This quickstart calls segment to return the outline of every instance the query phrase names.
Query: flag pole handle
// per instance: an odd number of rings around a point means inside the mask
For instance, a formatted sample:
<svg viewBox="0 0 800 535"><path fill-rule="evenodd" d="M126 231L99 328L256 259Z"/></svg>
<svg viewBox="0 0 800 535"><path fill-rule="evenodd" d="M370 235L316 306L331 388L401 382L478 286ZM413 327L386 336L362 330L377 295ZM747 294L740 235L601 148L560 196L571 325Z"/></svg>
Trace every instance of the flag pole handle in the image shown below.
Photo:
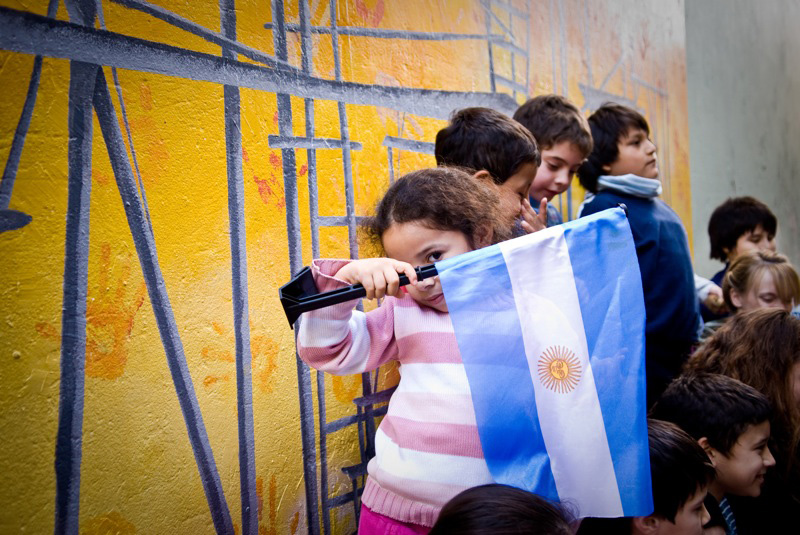
<svg viewBox="0 0 800 535"><path fill-rule="evenodd" d="M315 284L310 266L306 266L289 281L279 289L279 297L289 324L291 328L302 313L365 297L367 292L360 283L320 294ZM415 268L418 281L438 275L435 263ZM400 273L399 277L400 287L409 284L408 276Z"/></svg>

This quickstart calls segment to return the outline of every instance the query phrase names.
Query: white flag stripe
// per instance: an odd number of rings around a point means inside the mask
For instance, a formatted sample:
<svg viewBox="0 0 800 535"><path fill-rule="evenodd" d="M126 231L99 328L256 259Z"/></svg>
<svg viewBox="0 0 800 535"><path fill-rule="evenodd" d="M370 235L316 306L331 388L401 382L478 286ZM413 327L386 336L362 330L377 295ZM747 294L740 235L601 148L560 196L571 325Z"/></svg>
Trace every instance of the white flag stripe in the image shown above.
<svg viewBox="0 0 800 535"><path fill-rule="evenodd" d="M379 469L395 476L420 481L424 481L442 484L456 485L465 488L494 482L484 459L427 452L401 448L394 443L380 428L376 431L375 438L376 455L370 462L367 470L371 472L371 466L379 460Z"/></svg>
<svg viewBox="0 0 800 535"><path fill-rule="evenodd" d="M547 449L556 486L561 500L569 500L580 506L579 516L613 516L612 511L624 515L602 415L590 364L582 317L566 242L562 230L555 228L541 236L531 235L529 239L542 242L535 255L518 251L531 243L525 238L500 244L508 270L522 329L523 340L532 378L542 435ZM562 359L566 361L551 368L547 363ZM579 366L568 366L570 360ZM540 373L540 365L546 366Z"/></svg>

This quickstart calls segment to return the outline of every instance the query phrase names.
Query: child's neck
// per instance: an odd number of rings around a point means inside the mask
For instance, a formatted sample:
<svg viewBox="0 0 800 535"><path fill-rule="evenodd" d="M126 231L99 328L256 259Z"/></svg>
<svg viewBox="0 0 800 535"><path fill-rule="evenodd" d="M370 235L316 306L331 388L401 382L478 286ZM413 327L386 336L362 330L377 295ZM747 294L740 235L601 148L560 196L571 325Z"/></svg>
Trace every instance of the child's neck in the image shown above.
<svg viewBox="0 0 800 535"><path fill-rule="evenodd" d="M718 503L724 497L726 493L724 488L720 486L720 485L716 479L708 486L708 493L712 495Z"/></svg>

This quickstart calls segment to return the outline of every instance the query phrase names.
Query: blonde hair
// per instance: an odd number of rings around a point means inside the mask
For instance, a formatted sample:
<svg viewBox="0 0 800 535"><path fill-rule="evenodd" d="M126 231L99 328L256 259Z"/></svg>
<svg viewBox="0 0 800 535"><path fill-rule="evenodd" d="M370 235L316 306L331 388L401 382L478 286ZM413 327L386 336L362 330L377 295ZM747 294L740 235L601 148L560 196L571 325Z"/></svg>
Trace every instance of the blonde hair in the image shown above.
<svg viewBox="0 0 800 535"><path fill-rule="evenodd" d="M724 299L730 310L734 311L738 308L733 304L730 291L735 290L741 297L749 292L754 286L760 282L766 272L770 273L774 282L777 293L782 302L796 304L800 303L800 278L797 272L787 258L780 254L768 251L752 251L738 256L727 270L722 282L722 287Z"/></svg>

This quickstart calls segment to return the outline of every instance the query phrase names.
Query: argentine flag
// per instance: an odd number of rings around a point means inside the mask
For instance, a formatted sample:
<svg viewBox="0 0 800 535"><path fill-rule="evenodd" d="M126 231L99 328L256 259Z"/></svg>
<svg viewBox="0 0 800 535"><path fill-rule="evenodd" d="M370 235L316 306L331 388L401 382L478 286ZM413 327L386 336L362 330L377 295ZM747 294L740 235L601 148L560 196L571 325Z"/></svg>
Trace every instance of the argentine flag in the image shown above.
<svg viewBox="0 0 800 535"><path fill-rule="evenodd" d="M640 274L632 235L624 210L616 208L436 263L472 394L483 452L494 481L532 491L536 494L571 505L581 517L645 516L653 512L646 419L644 350L645 312Z"/></svg>

